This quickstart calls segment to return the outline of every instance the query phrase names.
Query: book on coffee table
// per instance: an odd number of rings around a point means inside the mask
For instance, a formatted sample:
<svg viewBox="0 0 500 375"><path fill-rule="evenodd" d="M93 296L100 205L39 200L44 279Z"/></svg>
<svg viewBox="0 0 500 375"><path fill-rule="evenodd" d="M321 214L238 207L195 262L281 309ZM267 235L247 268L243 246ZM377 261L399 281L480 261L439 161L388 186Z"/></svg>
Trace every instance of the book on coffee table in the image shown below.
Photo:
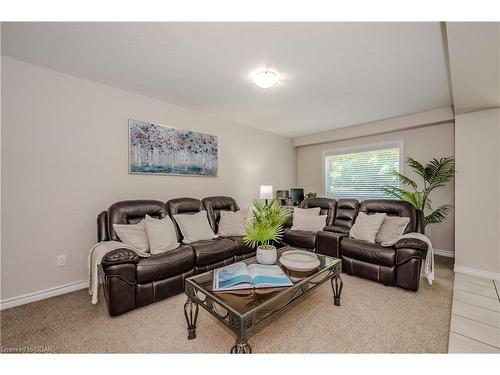
<svg viewBox="0 0 500 375"><path fill-rule="evenodd" d="M213 291L227 291L245 289L281 287L292 286L294 285L280 267L276 265L247 264L242 262L239 262L214 270L213 283Z"/></svg>

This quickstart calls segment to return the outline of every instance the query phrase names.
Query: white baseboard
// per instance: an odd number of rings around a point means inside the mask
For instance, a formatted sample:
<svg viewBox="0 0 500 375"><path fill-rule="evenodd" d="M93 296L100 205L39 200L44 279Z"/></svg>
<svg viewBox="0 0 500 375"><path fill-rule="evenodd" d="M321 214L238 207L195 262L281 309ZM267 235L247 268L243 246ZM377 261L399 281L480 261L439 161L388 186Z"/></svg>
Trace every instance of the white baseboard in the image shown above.
<svg viewBox="0 0 500 375"><path fill-rule="evenodd" d="M35 292L19 296L6 299L0 302L0 310L2 310L13 307L33 302L78 290L83 289L88 287L88 281L84 280L85 281L78 281L64 285L59 286Z"/></svg>
<svg viewBox="0 0 500 375"><path fill-rule="evenodd" d="M443 256L445 257L454 258L455 256L454 252L453 251L437 249L433 249L435 255Z"/></svg>
<svg viewBox="0 0 500 375"><path fill-rule="evenodd" d="M459 265L455 265L454 268L454 272L464 273L465 274L469 275L488 279L492 280L496 280L500 281L500 273L496 273L473 268Z"/></svg>

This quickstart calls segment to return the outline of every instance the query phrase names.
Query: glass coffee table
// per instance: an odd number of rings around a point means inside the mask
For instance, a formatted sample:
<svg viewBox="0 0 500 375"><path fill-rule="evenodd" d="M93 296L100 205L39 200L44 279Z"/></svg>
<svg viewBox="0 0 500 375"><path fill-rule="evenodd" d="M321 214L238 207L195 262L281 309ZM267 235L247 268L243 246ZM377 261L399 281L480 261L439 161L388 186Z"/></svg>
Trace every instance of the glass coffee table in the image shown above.
<svg viewBox="0 0 500 375"><path fill-rule="evenodd" d="M340 306L340 300L343 283L340 276L341 270L341 260L316 253L321 265L316 269L307 273L290 271L279 263L279 259L282 253L295 248L286 246L278 250L278 260L276 264L281 266L294 285L289 287L256 289L225 292L213 292L213 271L208 272L187 278L185 284L185 293L188 298L184 306L184 312L187 323L189 340L196 338L196 324L198 312L200 306L228 327L236 334L237 338L230 351L232 353L251 353L252 349L247 340L247 336L253 331L269 320L275 317L304 298L311 292L326 282L330 281L333 291L333 298L335 306ZM257 258L253 257L243 261L248 264L255 263Z"/></svg>

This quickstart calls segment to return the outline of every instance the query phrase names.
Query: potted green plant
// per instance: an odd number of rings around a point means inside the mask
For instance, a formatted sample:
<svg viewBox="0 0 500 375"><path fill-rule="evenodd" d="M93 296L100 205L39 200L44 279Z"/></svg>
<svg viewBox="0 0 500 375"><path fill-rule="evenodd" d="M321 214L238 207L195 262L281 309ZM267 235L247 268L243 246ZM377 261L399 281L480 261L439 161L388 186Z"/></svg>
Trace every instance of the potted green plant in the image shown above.
<svg viewBox="0 0 500 375"><path fill-rule="evenodd" d="M408 166L412 168L416 174L422 177L422 184L420 190L416 181L396 171L390 171L389 174L397 178L402 185L406 185L412 188L412 190L406 190L392 186L381 188L387 195L410 202L417 210L417 215L422 219L424 231L427 225L444 221L452 208L452 204L444 204L435 209L432 208L432 202L429 196L432 191L445 185L455 174L455 162L454 157L447 157L438 159L434 158L425 165L422 164L414 159L409 157L406 162ZM425 214L426 209L429 213Z"/></svg>
<svg viewBox="0 0 500 375"><path fill-rule="evenodd" d="M306 194L306 198L308 198L308 199L317 197L317 192L309 192Z"/></svg>
<svg viewBox="0 0 500 375"><path fill-rule="evenodd" d="M257 248L256 254L258 263L263 264L275 264L277 257L276 247L273 244L277 241L281 240L284 230L284 224L290 216L289 210L282 206L277 204L276 199L272 199L266 203L264 200L254 200L252 209L253 215L252 219L247 222L245 233L244 240L247 245L253 248Z"/></svg>

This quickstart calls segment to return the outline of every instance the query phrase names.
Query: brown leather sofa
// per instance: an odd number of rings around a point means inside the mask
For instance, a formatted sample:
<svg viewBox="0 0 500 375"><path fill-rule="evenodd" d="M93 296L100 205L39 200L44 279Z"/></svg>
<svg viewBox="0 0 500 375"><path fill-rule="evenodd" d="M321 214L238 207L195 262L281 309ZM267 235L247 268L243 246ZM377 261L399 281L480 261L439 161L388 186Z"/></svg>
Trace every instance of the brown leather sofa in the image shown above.
<svg viewBox="0 0 500 375"><path fill-rule="evenodd" d="M410 217L410 221L403 233L416 232L422 232L421 217L417 216L416 210L409 202L389 199L370 199L362 202L357 209L353 203L344 202L343 206L344 212L337 212L339 218L344 220L337 222L337 217L332 227L324 230L331 231L336 237L336 251L341 255L343 272L380 282L386 285L391 285L414 291L418 290L419 286L421 266L427 252L427 244L422 241L411 239L401 240L391 247L383 247L377 243L371 243L350 238L348 230L352 226L359 211L369 214L378 213L385 213L390 216ZM341 223L344 228L339 228Z"/></svg>
<svg viewBox="0 0 500 375"><path fill-rule="evenodd" d="M426 256L427 245L421 241L415 240L399 241L394 247L388 248L348 238L349 232L359 210L368 213L385 212L389 215L408 216L411 220L405 232L420 230L419 220L413 207L406 202L390 200L366 200L360 205L356 199L341 199L337 201L325 198L306 199L300 206L304 208L321 207L321 214L328 214L327 225L319 234L286 230L285 240L287 244L312 250L323 254L342 258L343 271L355 275L411 290L418 290L422 260ZM171 251L146 258L140 258L132 251L125 249L114 250L103 258L101 267L104 293L109 314L113 316L150 304L183 292L185 278L253 256L256 252L245 245L242 237L221 238L199 241L189 245L182 245ZM202 201L192 198L178 198L163 202L155 200L134 200L117 202L98 215L97 222L98 241L119 240L112 224L136 224L147 214L157 219L178 214L193 214L205 208L212 229L217 233L221 210L237 211L239 207L231 197L206 197ZM180 230L176 225L178 241L182 241Z"/></svg>
<svg viewBox="0 0 500 375"><path fill-rule="evenodd" d="M417 292L419 287L421 264L427 253L427 245L422 241L411 239L401 240L391 247L383 247L379 244L349 238L349 233L359 211L369 214L378 213L385 213L390 216L410 217L410 221L404 232L422 232L421 218L411 204L404 201L388 199L375 199L365 200L361 204L355 199L342 199L336 200L325 198L305 199L299 207L305 208L322 207L320 214L328 214L326 227L316 235L312 232L294 231L290 229L286 230L285 240L287 244L342 259L342 270L347 273L380 282L386 285L392 285ZM327 237L329 241L321 241ZM324 234L328 232L328 237Z"/></svg>
<svg viewBox="0 0 500 375"><path fill-rule="evenodd" d="M180 245L177 249L145 258L140 258L132 251L125 249L114 250L103 258L101 266L104 292L109 314L115 316L130 310L150 304L183 292L185 278L200 273L254 256L256 250L246 247L242 237L219 238L201 241L186 245ZM113 224L134 224L144 219L146 214L156 218L163 218L167 215L186 214L193 214L205 209L214 233L217 233L221 210L239 211L237 203L230 197L207 197L203 201L193 198L179 198L170 200L166 203L154 200L134 200L117 202L99 214L97 221L98 227L98 241L114 240L120 241L113 228ZM182 235L174 219L178 240L182 242Z"/></svg>

